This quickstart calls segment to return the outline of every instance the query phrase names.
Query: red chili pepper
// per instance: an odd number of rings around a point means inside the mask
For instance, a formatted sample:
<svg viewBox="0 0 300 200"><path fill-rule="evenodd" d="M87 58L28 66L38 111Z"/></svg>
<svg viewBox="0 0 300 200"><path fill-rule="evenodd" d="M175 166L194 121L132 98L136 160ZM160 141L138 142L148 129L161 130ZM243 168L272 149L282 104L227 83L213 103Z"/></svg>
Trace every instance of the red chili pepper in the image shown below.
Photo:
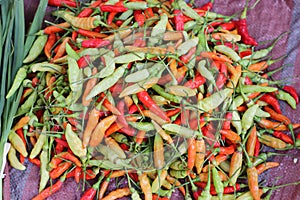
<svg viewBox="0 0 300 200"><path fill-rule="evenodd" d="M290 144L294 144L294 143L291 137L282 132L278 131L274 131L273 134L276 138L280 139L285 142Z"/></svg>
<svg viewBox="0 0 300 200"><path fill-rule="evenodd" d="M166 111L166 115L169 117L173 116L181 111L181 109L180 108L176 108L176 109Z"/></svg>
<svg viewBox="0 0 300 200"><path fill-rule="evenodd" d="M247 85L252 85L253 83L251 79L247 76L246 76L244 80L244 84Z"/></svg>
<svg viewBox="0 0 300 200"><path fill-rule="evenodd" d="M219 154L224 154L229 155L234 153L235 151L235 146L233 145L231 145L227 147L219 147Z"/></svg>
<svg viewBox="0 0 300 200"><path fill-rule="evenodd" d="M220 28L224 30L228 30L229 31L234 29L235 27L235 23L233 22L225 22L227 23L223 23L218 26Z"/></svg>
<svg viewBox="0 0 300 200"><path fill-rule="evenodd" d="M89 55L85 55L81 57L80 57L77 62L79 68L84 68L88 66L90 61L91 61L91 56Z"/></svg>
<svg viewBox="0 0 300 200"><path fill-rule="evenodd" d="M147 19L155 16L152 8L150 7L144 10L145 17L147 18Z"/></svg>
<svg viewBox="0 0 300 200"><path fill-rule="evenodd" d="M195 56L196 51L196 47L194 47L190 49L187 54L180 56L179 60L180 59L184 64L186 64L190 61L193 56Z"/></svg>
<svg viewBox="0 0 300 200"><path fill-rule="evenodd" d="M93 31L81 29L79 29L77 30L78 34L79 34L86 37L93 38L102 38L106 37L106 35L98 32L95 30Z"/></svg>
<svg viewBox="0 0 300 200"><path fill-rule="evenodd" d="M81 167L78 167L78 166L73 170L74 172L74 178L76 183L79 183L80 179L80 174L81 176L82 171Z"/></svg>
<svg viewBox="0 0 300 200"><path fill-rule="evenodd" d="M260 149L261 145L259 141L258 136L256 136L256 142L254 152L254 156L257 157L259 155L260 151Z"/></svg>
<svg viewBox="0 0 300 200"><path fill-rule="evenodd" d="M67 170L71 167L72 163L68 162L65 162L61 164L56 168L52 170L51 170L49 174L52 179L55 179L59 177Z"/></svg>
<svg viewBox="0 0 300 200"><path fill-rule="evenodd" d="M129 150L129 146L124 143L118 145L120 146L122 150L127 151Z"/></svg>
<svg viewBox="0 0 300 200"><path fill-rule="evenodd" d="M43 200L47 198L52 194L60 190L66 178L66 176L62 176L57 182L50 186L45 189L32 199L33 200Z"/></svg>
<svg viewBox="0 0 300 200"><path fill-rule="evenodd" d="M250 45L257 46L258 44L253 37L250 36L248 30L246 18L247 8L247 6L245 6L244 10L239 20L235 21L235 22L237 29L239 35L241 35L241 39L245 44Z"/></svg>
<svg viewBox="0 0 300 200"><path fill-rule="evenodd" d="M227 80L227 78L223 73L219 73L216 81L216 85L219 90L224 86Z"/></svg>
<svg viewBox="0 0 300 200"><path fill-rule="evenodd" d="M124 133L129 136L134 136L136 131L135 129L129 126L127 127L122 127L119 131Z"/></svg>
<svg viewBox="0 0 300 200"><path fill-rule="evenodd" d="M209 2L205 4L201 7L197 9L200 9L198 10L206 11L211 10L213 6L213 3L211 2Z"/></svg>
<svg viewBox="0 0 300 200"><path fill-rule="evenodd" d="M59 144L60 144L64 147L69 148L69 147L68 143L64 140L57 138L55 138L55 141Z"/></svg>
<svg viewBox="0 0 300 200"><path fill-rule="evenodd" d="M138 174L136 173L128 173L128 174L130 177L134 182L138 182L139 181L138 176Z"/></svg>
<svg viewBox="0 0 300 200"><path fill-rule="evenodd" d="M240 190L241 189L240 184L236 183L238 184L235 184L235 186L230 186L224 187L224 189L223 193L226 194L231 194L236 192ZM205 187L207 183L205 182L194 182L195 185L200 188L205 188ZM213 184L212 184L210 188L210 191L211 195L217 195L217 193ZM197 195L201 196L202 189L197 191Z"/></svg>
<svg viewBox="0 0 300 200"><path fill-rule="evenodd" d="M118 5L100 5L100 10L103 12L119 12L117 13L122 12L124 12L128 10L129 9L125 7L120 5L116 6Z"/></svg>
<svg viewBox="0 0 300 200"><path fill-rule="evenodd" d="M84 40L81 42L81 46L84 48L97 48L104 47L110 44L110 41L109 40L105 40L97 38L91 38L93 39L88 39Z"/></svg>
<svg viewBox="0 0 300 200"><path fill-rule="evenodd" d="M62 144L58 143L57 143L55 147L55 153L59 154L59 153L63 152L64 148L65 148Z"/></svg>
<svg viewBox="0 0 300 200"><path fill-rule="evenodd" d="M48 5L53 6L59 6L57 7L67 6L76 8L77 7L77 3L72 1L66 0L48 0Z"/></svg>
<svg viewBox="0 0 300 200"><path fill-rule="evenodd" d="M83 173L81 173L80 178L81 179L90 180L95 178L96 177L96 173L94 173L94 171L90 169L88 169Z"/></svg>
<svg viewBox="0 0 300 200"><path fill-rule="evenodd" d="M120 113L121 114L117 116L117 123L121 124L122 126L127 128L129 126L126 119L125 120L124 112L125 106L125 102L121 100L120 100L117 105L117 109L118 109Z"/></svg>
<svg viewBox="0 0 300 200"><path fill-rule="evenodd" d="M134 16L135 20L138 24L139 26L143 26L143 25L145 22L145 17L141 10L134 10Z"/></svg>
<svg viewBox="0 0 300 200"><path fill-rule="evenodd" d="M35 165L39 167L40 167L41 163L39 159L35 158L31 159L32 158L28 158L29 162L30 162Z"/></svg>
<svg viewBox="0 0 300 200"><path fill-rule="evenodd" d="M295 99L297 105L299 102L299 97L295 88L291 86L287 86L287 85L283 87L283 90L287 92Z"/></svg>
<svg viewBox="0 0 300 200"><path fill-rule="evenodd" d="M117 13L118 14L117 12L110 12L108 15L107 20L107 24L110 25L111 25Z"/></svg>
<svg viewBox="0 0 300 200"><path fill-rule="evenodd" d="M87 8L85 8L76 16L79 17L88 17L92 14L94 10L92 9L98 7L102 2L103 1L99 0L91 4L91 6Z"/></svg>
<svg viewBox="0 0 300 200"><path fill-rule="evenodd" d="M252 51L250 50L243 50L245 51L241 51L239 54L240 57L242 58L248 56L252 54Z"/></svg>
<svg viewBox="0 0 300 200"><path fill-rule="evenodd" d="M186 82L184 85L185 86L190 88L193 89L197 88L202 85L206 82L206 80L201 74L197 72L195 77L192 79Z"/></svg>
<svg viewBox="0 0 300 200"><path fill-rule="evenodd" d="M169 118L164 111L162 111L160 107L154 102L150 96L147 91L144 91L137 93L137 96L140 101L148 108L154 113L164 120L169 122L170 120Z"/></svg>
<svg viewBox="0 0 300 200"><path fill-rule="evenodd" d="M169 200L169 198L165 197L160 197L156 194L152 194L152 200Z"/></svg>
<svg viewBox="0 0 300 200"><path fill-rule="evenodd" d="M227 112L225 115L225 119L223 123L222 129L227 130L231 129L230 128L230 126L232 118L232 112Z"/></svg>
<svg viewBox="0 0 300 200"><path fill-rule="evenodd" d="M112 96L118 96L123 90L123 84L121 83L116 83L115 85L110 88L110 92L112 93Z"/></svg>
<svg viewBox="0 0 300 200"><path fill-rule="evenodd" d="M82 163L81 162L76 156L71 153L67 152L64 152L59 154L58 153L57 157L67 160L71 161L72 162L79 167L81 167Z"/></svg>
<svg viewBox="0 0 300 200"><path fill-rule="evenodd" d="M117 26L121 26L123 23L123 21L121 20L116 20L115 23Z"/></svg>
<svg viewBox="0 0 300 200"><path fill-rule="evenodd" d="M47 42L45 45L44 49L44 53L49 60L51 57L51 50L56 41L56 35L54 33L50 33L52 34L49 34ZM35 87L34 85L33 87Z"/></svg>
<svg viewBox="0 0 300 200"><path fill-rule="evenodd" d="M130 106L128 112L130 114L134 114L136 112L142 110L140 111L144 110L144 107L142 105L138 104L136 105L134 104Z"/></svg>
<svg viewBox="0 0 300 200"><path fill-rule="evenodd" d="M100 176L98 181L95 183L94 183L92 187L85 191L83 195L81 196L80 200L93 200L97 193L97 191L103 178L104 178L104 175Z"/></svg>
<svg viewBox="0 0 300 200"><path fill-rule="evenodd" d="M282 113L280 107L279 101L273 96L269 94L265 94L259 99L267 103L272 106L275 111L281 114Z"/></svg>
<svg viewBox="0 0 300 200"><path fill-rule="evenodd" d="M174 28L178 31L183 31L184 29L184 21L183 14L181 10L174 10L174 19L175 27L177 28Z"/></svg>

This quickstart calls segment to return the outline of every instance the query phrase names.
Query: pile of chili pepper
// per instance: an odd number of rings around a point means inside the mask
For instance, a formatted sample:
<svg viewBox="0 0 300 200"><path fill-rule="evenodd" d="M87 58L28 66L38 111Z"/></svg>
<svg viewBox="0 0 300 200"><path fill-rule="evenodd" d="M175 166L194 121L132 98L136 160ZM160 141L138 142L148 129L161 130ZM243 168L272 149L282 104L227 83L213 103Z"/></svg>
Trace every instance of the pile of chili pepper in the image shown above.
<svg viewBox="0 0 300 200"><path fill-rule="evenodd" d="M23 90L14 126L9 135L9 140L12 145L8 155L11 166L20 170L26 169L23 163L25 159L40 167L40 177L39 192L34 199L44 199L60 189L66 179L73 179L85 189L80 199L116 199L126 196L136 199L169 199L175 190L179 190L186 199L258 199L269 190L259 184L259 175L271 168L276 167L280 164L269 160L275 153L261 152L264 146L279 150L295 149L300 140L294 137L294 130L300 127L300 123L295 123L282 114L280 104L287 104L294 109L299 102L299 98L294 88L269 78L283 68L270 71L268 67L282 58L270 58L269 54L281 37L276 38L266 49L256 50L257 42L248 32L246 18L247 6L240 16L226 16L213 12L213 2L207 3L198 9L182 0L166 1L155 0L137 1L98 0L85 4L68 0L49 0L49 5L58 7L52 14L57 19L39 32L37 38L23 63L7 96L11 96L19 89ZM120 178L128 179L128 185L119 187L112 191L106 191L111 179Z"/></svg>

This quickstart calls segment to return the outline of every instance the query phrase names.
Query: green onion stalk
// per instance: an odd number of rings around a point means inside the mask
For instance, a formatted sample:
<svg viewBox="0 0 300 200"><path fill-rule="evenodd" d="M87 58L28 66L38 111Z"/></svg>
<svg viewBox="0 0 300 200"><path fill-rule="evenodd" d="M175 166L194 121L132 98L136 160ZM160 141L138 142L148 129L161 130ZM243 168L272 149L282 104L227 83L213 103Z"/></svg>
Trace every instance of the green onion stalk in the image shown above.
<svg viewBox="0 0 300 200"><path fill-rule="evenodd" d="M5 146L9 146L7 143L8 136L12 126L18 106L18 105L23 89L21 86L16 93L7 99L6 96L13 82L15 76L19 68L22 67L23 60L34 42L36 32L41 29L47 6L49 0L41 0L35 14L34 19L29 28L27 33L25 34L26 30L24 16L24 0L0 0L0 67L1 84L0 87L0 157L5 159L0 159L0 171L6 158L4 154ZM2 182L3 177L1 175L0 180L0 200L2 200L3 189Z"/></svg>

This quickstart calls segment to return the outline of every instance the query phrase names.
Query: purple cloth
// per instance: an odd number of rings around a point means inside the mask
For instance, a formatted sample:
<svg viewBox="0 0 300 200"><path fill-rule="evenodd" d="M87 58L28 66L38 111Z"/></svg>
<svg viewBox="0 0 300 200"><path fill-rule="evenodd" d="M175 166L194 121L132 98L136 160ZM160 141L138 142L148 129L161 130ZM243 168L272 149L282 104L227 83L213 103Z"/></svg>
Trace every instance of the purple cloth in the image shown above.
<svg viewBox="0 0 300 200"><path fill-rule="evenodd" d="M275 68L283 64L289 64L292 66L284 68L284 70L276 75L277 79L286 79L286 83L295 86L300 94L300 83L299 81L300 69L299 65L300 61L300 47L299 43L300 39L299 35L300 27L300 1L296 0L261 0L254 9L248 11L248 15L247 19L249 26L249 33L260 42L264 42L269 41L275 38L285 31L291 31L289 35L285 35L274 48L271 55L276 58L282 55L288 55L284 60L274 65ZM4 200L26 200L30 199L38 193L39 171L37 167L33 166L26 162L27 171L20 172L7 166L5 172L7 175L4 181ZM279 167L271 170L265 175L264 180L269 186L299 181L299 161L294 164L294 158L299 158L299 151L294 150L288 152L289 156L285 157L279 156L274 159L281 163ZM235 0L215 0L213 11L224 14L229 15L242 11L245 1ZM81 190L71 178L65 182L63 188L57 193L52 195L50 199L66 199L71 200L80 199ZM300 185L295 186L290 186L275 190L271 199L275 200L288 199L300 199ZM296 111L292 109L284 103L282 103L283 113L289 116L294 123L299 123L300 106ZM25 11L32 11L36 6L36 1L27 1ZM208 1L196 1L199 7ZM184 199L179 194L173 199ZM249 1L252 6L254 1Z"/></svg>

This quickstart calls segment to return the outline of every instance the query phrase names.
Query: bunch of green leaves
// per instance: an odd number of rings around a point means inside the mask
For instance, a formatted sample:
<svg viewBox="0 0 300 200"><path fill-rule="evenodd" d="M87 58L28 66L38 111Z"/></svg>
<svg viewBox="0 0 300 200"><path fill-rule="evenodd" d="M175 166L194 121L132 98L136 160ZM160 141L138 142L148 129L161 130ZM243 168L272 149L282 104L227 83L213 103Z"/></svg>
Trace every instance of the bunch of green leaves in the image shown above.
<svg viewBox="0 0 300 200"><path fill-rule="evenodd" d="M24 0L0 0L0 76L0 132L0 158L4 157L4 146L7 141L8 135L13 123L23 89L21 86L16 94L7 99L5 97L11 86L17 71L22 65L24 57L26 56L34 41L36 32L41 29L48 1L49 0L41 0L30 27L26 35L25 34L26 31L24 15ZM0 200L2 199L2 180L0 180ZM2 159L0 159L0 170L2 167Z"/></svg>

